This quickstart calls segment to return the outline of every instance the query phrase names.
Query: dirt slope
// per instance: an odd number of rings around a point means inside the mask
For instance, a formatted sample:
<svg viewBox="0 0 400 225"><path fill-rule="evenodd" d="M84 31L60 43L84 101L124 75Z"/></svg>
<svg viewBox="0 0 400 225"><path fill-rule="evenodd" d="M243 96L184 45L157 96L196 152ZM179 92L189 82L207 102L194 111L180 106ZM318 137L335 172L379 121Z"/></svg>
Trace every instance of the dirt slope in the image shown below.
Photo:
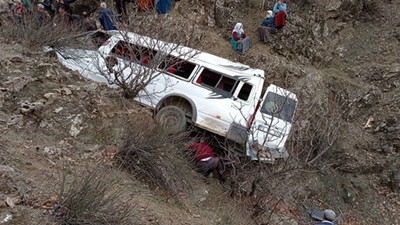
<svg viewBox="0 0 400 225"><path fill-rule="evenodd" d="M262 69L266 72L266 83L274 83L296 92L300 98L299 110L296 115L296 129L314 120L308 120L306 108L313 102L330 105L327 110L340 120L339 138L332 149L324 155L317 166L309 167L292 178L291 182L301 184L301 191L294 193L295 198L278 212L296 220L300 224L309 224L308 209L332 208L350 224L400 224L400 197L392 187L391 173L400 163L399 149L400 145L400 101L399 80L400 72L399 17L400 3L396 1L386 1L382 4L374 4L370 1L310 1L290 2L289 22L286 28L275 35L273 43L265 45L257 41L256 29L266 11L249 3L244 5L237 1L214 1L210 0L197 4L181 1L168 16L179 18L197 17L206 42L205 51ZM6 43L2 41L0 53L0 221L8 215L14 216L7 224L56 224L44 206L45 202L54 198L63 164L71 171L82 171L89 168L110 164L108 155L119 148L126 132L126 121L145 118L150 120L150 112L128 100L121 99L118 90L110 90L106 86L81 79L78 75L61 67L54 58L50 58L39 52L26 53L26 49L15 43ZM133 196L135 217L131 218L133 224L257 224L250 216L252 210L247 203L230 197L228 185L222 186L212 179L208 184L195 173L189 173L190 178L184 178L191 188L181 190L177 198L169 199L160 191L120 170L116 175L127 196ZM242 57L231 50L229 36L236 21L241 21L247 33L253 39L253 47ZM4 203L9 196L17 205L12 209ZM374 117L371 128L365 130L364 125L370 116Z"/></svg>

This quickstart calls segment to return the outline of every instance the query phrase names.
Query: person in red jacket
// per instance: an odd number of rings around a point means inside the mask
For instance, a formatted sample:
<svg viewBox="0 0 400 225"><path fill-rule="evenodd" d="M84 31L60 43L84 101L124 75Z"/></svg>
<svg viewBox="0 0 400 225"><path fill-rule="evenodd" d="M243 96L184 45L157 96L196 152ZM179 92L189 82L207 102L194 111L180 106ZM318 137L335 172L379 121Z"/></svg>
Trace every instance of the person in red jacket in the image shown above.
<svg viewBox="0 0 400 225"><path fill-rule="evenodd" d="M215 177L219 179L222 183L224 180L222 177L222 164L219 158L215 156L213 150L208 144L203 141L202 141L198 143L192 143L188 144L188 148L194 151L196 158L196 165L199 172L201 173L206 177L208 177L210 173L213 173Z"/></svg>

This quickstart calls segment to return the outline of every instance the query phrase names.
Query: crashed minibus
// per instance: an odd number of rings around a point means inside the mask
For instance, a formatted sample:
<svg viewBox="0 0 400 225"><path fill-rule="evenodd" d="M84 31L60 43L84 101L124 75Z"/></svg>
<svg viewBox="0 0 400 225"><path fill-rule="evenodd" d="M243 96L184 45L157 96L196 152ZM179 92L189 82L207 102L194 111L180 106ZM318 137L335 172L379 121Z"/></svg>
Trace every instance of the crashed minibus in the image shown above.
<svg viewBox="0 0 400 225"><path fill-rule="evenodd" d="M107 59L113 59L112 70L128 73L145 66L138 63L135 68L124 66L131 61L120 53L120 46L134 45L136 49L141 49L153 53L153 58L166 52L172 57L180 58L177 68L172 71L160 66L152 67L151 72L157 75L134 99L141 104L154 110L155 118L175 132L186 131L188 123L239 144L241 152L255 160L259 160L272 162L277 158L285 158L289 156L285 147L285 143L290 133L293 117L297 104L297 98L295 94L272 84L266 87L264 95L262 96L265 79L263 70L251 68L246 65L228 60L208 53L181 46L179 50L169 51L155 46L162 46L175 45L130 32L112 31L114 32L95 31L76 37L82 41L93 39L102 42L93 49L79 49L71 47L47 47L46 51L55 52L60 62L69 69L76 70L84 77L100 82L109 82L104 76L104 71L110 71L110 65ZM181 52L197 52L189 57ZM163 43L167 45L152 45L155 43Z"/></svg>

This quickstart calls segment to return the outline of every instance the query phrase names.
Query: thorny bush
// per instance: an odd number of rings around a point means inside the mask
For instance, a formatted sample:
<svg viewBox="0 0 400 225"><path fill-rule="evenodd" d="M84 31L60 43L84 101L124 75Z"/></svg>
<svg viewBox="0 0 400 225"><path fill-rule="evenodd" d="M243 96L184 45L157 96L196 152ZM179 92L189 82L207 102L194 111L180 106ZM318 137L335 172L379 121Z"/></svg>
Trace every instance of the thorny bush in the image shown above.
<svg viewBox="0 0 400 225"><path fill-rule="evenodd" d="M129 131L122 146L116 154L117 163L124 168L133 173L136 177L164 190L167 194L172 195L178 190L183 189L191 189L190 179L196 174L191 168L190 162L185 156L184 143L188 138L186 133L172 136L166 131L153 122L150 118L138 118L133 124L129 124Z"/></svg>
<svg viewBox="0 0 400 225"><path fill-rule="evenodd" d="M68 37L72 35L78 34L81 30L78 24L73 23L71 24L60 21L57 24L49 19L40 19L34 14L30 14L23 17L15 17L11 15L3 15L1 19L3 20L2 25L0 29L1 35L8 41L15 41L21 43L25 48L37 50L40 49L44 46L51 44L58 39Z"/></svg>

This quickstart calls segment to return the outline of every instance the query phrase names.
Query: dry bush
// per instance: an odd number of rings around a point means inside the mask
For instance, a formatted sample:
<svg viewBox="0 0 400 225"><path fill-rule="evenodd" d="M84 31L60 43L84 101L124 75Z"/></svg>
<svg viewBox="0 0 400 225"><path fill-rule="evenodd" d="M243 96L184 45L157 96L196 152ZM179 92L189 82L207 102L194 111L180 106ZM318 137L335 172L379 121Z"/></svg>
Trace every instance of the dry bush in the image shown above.
<svg viewBox="0 0 400 225"><path fill-rule="evenodd" d="M188 140L187 134L181 134L172 136L166 131L153 122L150 118L140 118L127 126L129 131L122 146L116 154L116 159L120 166L126 169L140 179L162 189L168 194L174 194L176 190L185 189L191 189L191 184L190 179L194 176L196 176L193 170L191 170L190 162L185 155L183 143Z"/></svg>
<svg viewBox="0 0 400 225"><path fill-rule="evenodd" d="M316 166L321 169L327 161L322 157L335 148L337 141L340 136L340 130L342 123L340 108L337 104L337 101L330 102L328 98L324 102L320 103L316 100L312 100L307 104L299 104L298 112L296 118L287 147L291 153L290 159L295 161L300 167L307 166Z"/></svg>
<svg viewBox="0 0 400 225"><path fill-rule="evenodd" d="M54 210L54 215L59 223L63 225L88 224L94 224L98 225L105 224L130 224L129 219L131 219L131 205L121 203L123 191L122 187L117 185L118 181L110 172L97 168L97 170L92 170L84 173L70 175L73 177L71 182L64 168L59 187L57 199L58 204Z"/></svg>
<svg viewBox="0 0 400 225"><path fill-rule="evenodd" d="M56 40L61 38L70 36L78 33L82 29L76 24L66 24L60 23L55 26L53 22L50 19L42 21L34 14L28 15L22 20L16 17L11 16L4 18L3 16L3 21L1 29L1 34L6 40L11 41L15 41L21 43L25 47L32 49L40 49L44 46L48 45L52 43Z"/></svg>
<svg viewBox="0 0 400 225"><path fill-rule="evenodd" d="M297 202L297 197L307 185L308 181L299 179L304 171L316 171L328 168L332 161L327 160L325 156L334 154L337 141L340 136L341 120L340 108L335 98L329 99L322 96L319 98L311 98L310 102L306 103L299 103L295 117L293 121L291 135L286 144L289 154L287 159L277 159L274 164L267 164L262 162L250 161L240 156L234 151L235 147L226 143L221 143L225 150L224 162L230 175L229 179L231 195L236 199L246 205L246 207L253 209L252 216L258 221L267 222L273 213L290 210L293 202ZM303 99L300 95L299 99Z"/></svg>

